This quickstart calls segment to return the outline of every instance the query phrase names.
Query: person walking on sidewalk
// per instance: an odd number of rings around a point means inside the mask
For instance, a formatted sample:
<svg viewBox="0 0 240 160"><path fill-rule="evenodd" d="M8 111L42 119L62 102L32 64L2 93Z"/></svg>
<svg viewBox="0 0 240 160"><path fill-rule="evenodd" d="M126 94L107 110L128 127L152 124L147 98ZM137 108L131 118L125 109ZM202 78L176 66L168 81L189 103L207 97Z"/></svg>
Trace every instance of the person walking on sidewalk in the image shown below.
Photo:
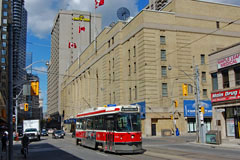
<svg viewBox="0 0 240 160"><path fill-rule="evenodd" d="M8 138L6 133L4 133L2 139L1 138L2 146L2 152L6 152L7 146L7 144Z"/></svg>

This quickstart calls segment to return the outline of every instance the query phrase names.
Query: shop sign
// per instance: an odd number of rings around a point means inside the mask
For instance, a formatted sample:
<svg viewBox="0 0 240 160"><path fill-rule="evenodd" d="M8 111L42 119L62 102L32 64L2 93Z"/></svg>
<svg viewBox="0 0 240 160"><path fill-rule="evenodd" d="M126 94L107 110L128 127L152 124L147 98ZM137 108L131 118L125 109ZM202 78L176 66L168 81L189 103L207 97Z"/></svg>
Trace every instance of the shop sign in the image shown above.
<svg viewBox="0 0 240 160"><path fill-rule="evenodd" d="M218 60L218 69L225 68L226 67L240 63L240 53L233 55L222 59Z"/></svg>
<svg viewBox="0 0 240 160"><path fill-rule="evenodd" d="M233 89L235 90L230 90L226 91L216 92L211 94L211 101L214 102L218 102L222 101L233 100L240 99L240 89Z"/></svg>
<svg viewBox="0 0 240 160"><path fill-rule="evenodd" d="M195 100L184 100L184 117L195 117ZM203 116L206 117L212 117L212 105L210 100L201 100L200 103L200 107L204 107L204 110L205 112Z"/></svg>

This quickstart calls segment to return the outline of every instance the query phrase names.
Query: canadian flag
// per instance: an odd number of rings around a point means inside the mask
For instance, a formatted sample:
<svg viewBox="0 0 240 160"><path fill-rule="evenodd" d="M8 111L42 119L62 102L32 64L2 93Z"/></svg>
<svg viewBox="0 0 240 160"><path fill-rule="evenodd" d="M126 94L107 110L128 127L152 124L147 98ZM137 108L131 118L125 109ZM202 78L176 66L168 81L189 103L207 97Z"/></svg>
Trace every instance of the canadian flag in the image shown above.
<svg viewBox="0 0 240 160"><path fill-rule="evenodd" d="M69 43L69 48L77 48L77 47L76 43L70 42Z"/></svg>
<svg viewBox="0 0 240 160"><path fill-rule="evenodd" d="M82 27L79 26L79 33L81 33L81 31L85 32L85 27L84 26Z"/></svg>
<svg viewBox="0 0 240 160"><path fill-rule="evenodd" d="M104 0L95 0L95 8L98 8L98 6L104 5Z"/></svg>

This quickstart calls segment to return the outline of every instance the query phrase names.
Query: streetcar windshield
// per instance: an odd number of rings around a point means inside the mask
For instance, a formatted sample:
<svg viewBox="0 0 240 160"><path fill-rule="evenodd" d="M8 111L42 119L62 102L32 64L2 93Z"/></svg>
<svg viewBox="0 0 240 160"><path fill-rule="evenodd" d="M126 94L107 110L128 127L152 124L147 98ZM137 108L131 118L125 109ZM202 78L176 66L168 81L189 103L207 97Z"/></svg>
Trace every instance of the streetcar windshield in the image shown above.
<svg viewBox="0 0 240 160"><path fill-rule="evenodd" d="M122 114L119 114L117 117L117 128L116 126L117 131L126 132L137 131L141 131L141 127L140 114L136 113L126 113Z"/></svg>

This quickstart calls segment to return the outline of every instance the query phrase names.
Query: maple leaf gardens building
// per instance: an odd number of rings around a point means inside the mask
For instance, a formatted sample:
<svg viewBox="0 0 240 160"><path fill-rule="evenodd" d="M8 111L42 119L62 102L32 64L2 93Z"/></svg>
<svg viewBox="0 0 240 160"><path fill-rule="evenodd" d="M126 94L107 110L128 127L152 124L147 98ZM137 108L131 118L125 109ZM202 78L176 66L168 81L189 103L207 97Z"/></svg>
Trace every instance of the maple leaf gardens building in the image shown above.
<svg viewBox="0 0 240 160"><path fill-rule="evenodd" d="M88 108L114 104L118 105L131 104L139 104L141 108L142 132L144 136L171 134L175 123L181 134L196 131L195 116L195 96L194 69L197 64L199 66L200 82L200 95L201 105L205 107L204 122L208 130L212 129L213 125L212 116L211 95L211 76L209 73L209 60L208 54L238 42L240 41L239 21L235 21L240 16L240 7L236 6L223 4L189 0L173 0L165 5L160 11L152 10L143 10L130 21L119 21L113 26L107 27L96 37L96 44L91 43L66 71L61 86L61 96L60 113L65 113L64 119L67 120ZM182 90L183 83L188 87L187 94L183 95ZM177 102L179 107L175 107L173 102ZM70 127L65 123L65 127Z"/></svg>

